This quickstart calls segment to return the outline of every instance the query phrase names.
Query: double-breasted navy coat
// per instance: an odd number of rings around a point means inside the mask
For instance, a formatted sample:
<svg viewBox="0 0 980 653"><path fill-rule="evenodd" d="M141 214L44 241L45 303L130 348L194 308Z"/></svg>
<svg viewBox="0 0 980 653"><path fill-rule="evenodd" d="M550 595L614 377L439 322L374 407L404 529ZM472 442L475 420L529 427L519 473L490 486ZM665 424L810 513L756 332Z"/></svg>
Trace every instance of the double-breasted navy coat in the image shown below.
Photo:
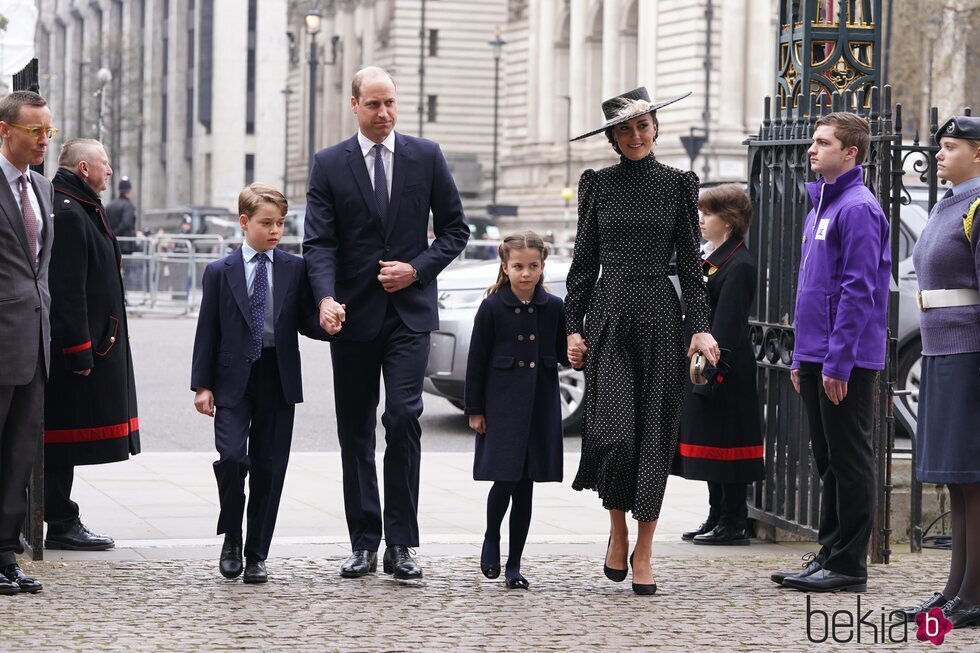
<svg viewBox="0 0 980 653"><path fill-rule="evenodd" d="M465 414L470 415L485 415L487 433L475 437L474 480L515 481L527 478L539 482L562 481L563 432L558 375L558 364L568 365L563 300L537 287L531 301L526 305L515 296L508 284L482 302L475 319L468 356L465 390Z"/></svg>

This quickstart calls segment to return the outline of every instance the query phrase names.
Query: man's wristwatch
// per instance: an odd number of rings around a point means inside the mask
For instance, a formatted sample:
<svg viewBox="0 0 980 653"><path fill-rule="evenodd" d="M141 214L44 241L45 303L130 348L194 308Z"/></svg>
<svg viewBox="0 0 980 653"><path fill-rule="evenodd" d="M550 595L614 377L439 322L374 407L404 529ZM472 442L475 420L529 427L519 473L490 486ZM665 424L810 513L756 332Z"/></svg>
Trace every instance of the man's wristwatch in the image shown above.
<svg viewBox="0 0 980 653"><path fill-rule="evenodd" d="M416 268L412 267L413 273L413 278L415 283L419 283L419 280L420 282L418 270Z"/></svg>

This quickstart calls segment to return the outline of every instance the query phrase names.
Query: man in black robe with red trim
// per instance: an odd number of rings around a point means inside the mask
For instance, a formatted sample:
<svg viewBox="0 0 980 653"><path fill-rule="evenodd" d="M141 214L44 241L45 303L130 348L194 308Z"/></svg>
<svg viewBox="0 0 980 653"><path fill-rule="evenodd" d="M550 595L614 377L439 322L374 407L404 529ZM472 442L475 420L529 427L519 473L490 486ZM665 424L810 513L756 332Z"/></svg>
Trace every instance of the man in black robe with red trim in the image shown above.
<svg viewBox="0 0 980 653"><path fill-rule="evenodd" d="M140 452L138 413L122 281L120 248L106 220L99 193L105 190L112 173L104 147L96 140L76 139L64 143L53 183L55 192L54 219L56 232L50 264L51 316L51 370L46 389L44 436L45 447L44 516L48 526L45 548L79 550L106 550L114 547L112 538L91 533L80 521L78 505L70 499L75 466L121 461Z"/></svg>

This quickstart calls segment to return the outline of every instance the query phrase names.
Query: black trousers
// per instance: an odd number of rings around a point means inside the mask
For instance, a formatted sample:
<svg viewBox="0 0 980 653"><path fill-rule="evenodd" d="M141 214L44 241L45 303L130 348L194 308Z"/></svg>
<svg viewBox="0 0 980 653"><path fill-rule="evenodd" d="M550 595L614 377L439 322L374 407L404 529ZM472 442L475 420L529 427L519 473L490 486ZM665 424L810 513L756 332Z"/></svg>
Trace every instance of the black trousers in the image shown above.
<svg viewBox="0 0 980 653"><path fill-rule="evenodd" d="M43 354L39 351L37 364L34 376L26 385L0 385L0 565L15 563L15 554L24 552L21 543L21 531L29 509L27 494L28 485L35 459L43 437L44 390L45 374Z"/></svg>
<svg viewBox="0 0 980 653"><path fill-rule="evenodd" d="M247 528L244 543L244 555L248 561L261 561L267 558L276 522L291 445L295 406L284 401L275 348L264 348L260 358L253 363L243 399L233 407L217 407L214 420L215 446L220 457L213 465L218 488L220 507L216 533L240 534L246 510L245 481L248 477Z"/></svg>
<svg viewBox="0 0 980 653"><path fill-rule="evenodd" d="M867 577L867 560L875 506L875 466L872 436L876 371L854 367L848 381L846 398L835 407L823 390L822 365L803 362L800 367L800 388L808 419L813 456L823 483L818 537L821 547L818 557L826 569L851 576Z"/></svg>
<svg viewBox="0 0 980 653"><path fill-rule="evenodd" d="M747 506L746 502L747 490L747 483L724 483L708 481L709 497L709 514L714 516L727 526L744 526L747 520Z"/></svg>
<svg viewBox="0 0 980 653"><path fill-rule="evenodd" d="M409 331L390 303L379 335L370 342L335 341L331 345L336 410L342 461L345 510L352 548L377 551L383 535L387 544L415 547L419 545L418 500L421 431L419 420L423 407L421 393L429 349L429 333ZM385 390L385 407L381 422L385 428L384 479L385 506L382 513L375 462L377 409L380 398L379 378L383 378Z"/></svg>
<svg viewBox="0 0 980 653"><path fill-rule="evenodd" d="M50 532L63 532L72 527L79 518L79 505L70 499L73 484L74 466L53 466L46 463L44 471L44 518Z"/></svg>

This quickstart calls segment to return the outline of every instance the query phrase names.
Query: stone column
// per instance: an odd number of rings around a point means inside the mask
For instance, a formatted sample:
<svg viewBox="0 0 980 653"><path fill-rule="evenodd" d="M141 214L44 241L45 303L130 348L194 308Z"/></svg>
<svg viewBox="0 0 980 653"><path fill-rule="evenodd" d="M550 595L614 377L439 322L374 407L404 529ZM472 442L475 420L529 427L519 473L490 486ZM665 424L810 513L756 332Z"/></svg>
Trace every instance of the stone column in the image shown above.
<svg viewBox="0 0 980 653"><path fill-rule="evenodd" d="M745 93L748 73L752 66L747 51L747 38L750 25L750 18L742 2L738 2L722 0L721 6L716 8L716 18L713 22L714 29L721 30L720 53L713 48L713 54L717 53L719 64L718 76L719 92L717 104L711 107L712 122L723 130L742 130L745 126Z"/></svg>
<svg viewBox="0 0 980 653"><path fill-rule="evenodd" d="M375 10L375 0L362 0L361 8L362 14L362 27L363 25L361 66L375 65L376 31L377 32Z"/></svg>
<svg viewBox="0 0 980 653"><path fill-rule="evenodd" d="M639 84L647 87L654 100L660 96L657 90L657 49L656 44L658 24L658 15L657 3L644 2L640 0L638 4L637 59L637 73Z"/></svg>
<svg viewBox="0 0 980 653"><path fill-rule="evenodd" d="M537 99L535 103L537 107L537 140L541 142L550 143L554 141L555 129L554 123L556 98L555 93L557 87L554 80L555 70L555 51L556 15L554 2L539 2L540 9L538 16L538 54L537 58L538 66Z"/></svg>
<svg viewBox="0 0 980 653"><path fill-rule="evenodd" d="M571 98L571 120L573 136L586 131L586 116L588 115L586 74L586 42L587 0L570 0L569 57L569 94Z"/></svg>
<svg viewBox="0 0 980 653"><path fill-rule="evenodd" d="M602 76L601 87L603 100L614 96L628 89L621 88L622 84L621 66L619 61L620 41L619 37L620 5L623 0L603 0L602 53Z"/></svg>

